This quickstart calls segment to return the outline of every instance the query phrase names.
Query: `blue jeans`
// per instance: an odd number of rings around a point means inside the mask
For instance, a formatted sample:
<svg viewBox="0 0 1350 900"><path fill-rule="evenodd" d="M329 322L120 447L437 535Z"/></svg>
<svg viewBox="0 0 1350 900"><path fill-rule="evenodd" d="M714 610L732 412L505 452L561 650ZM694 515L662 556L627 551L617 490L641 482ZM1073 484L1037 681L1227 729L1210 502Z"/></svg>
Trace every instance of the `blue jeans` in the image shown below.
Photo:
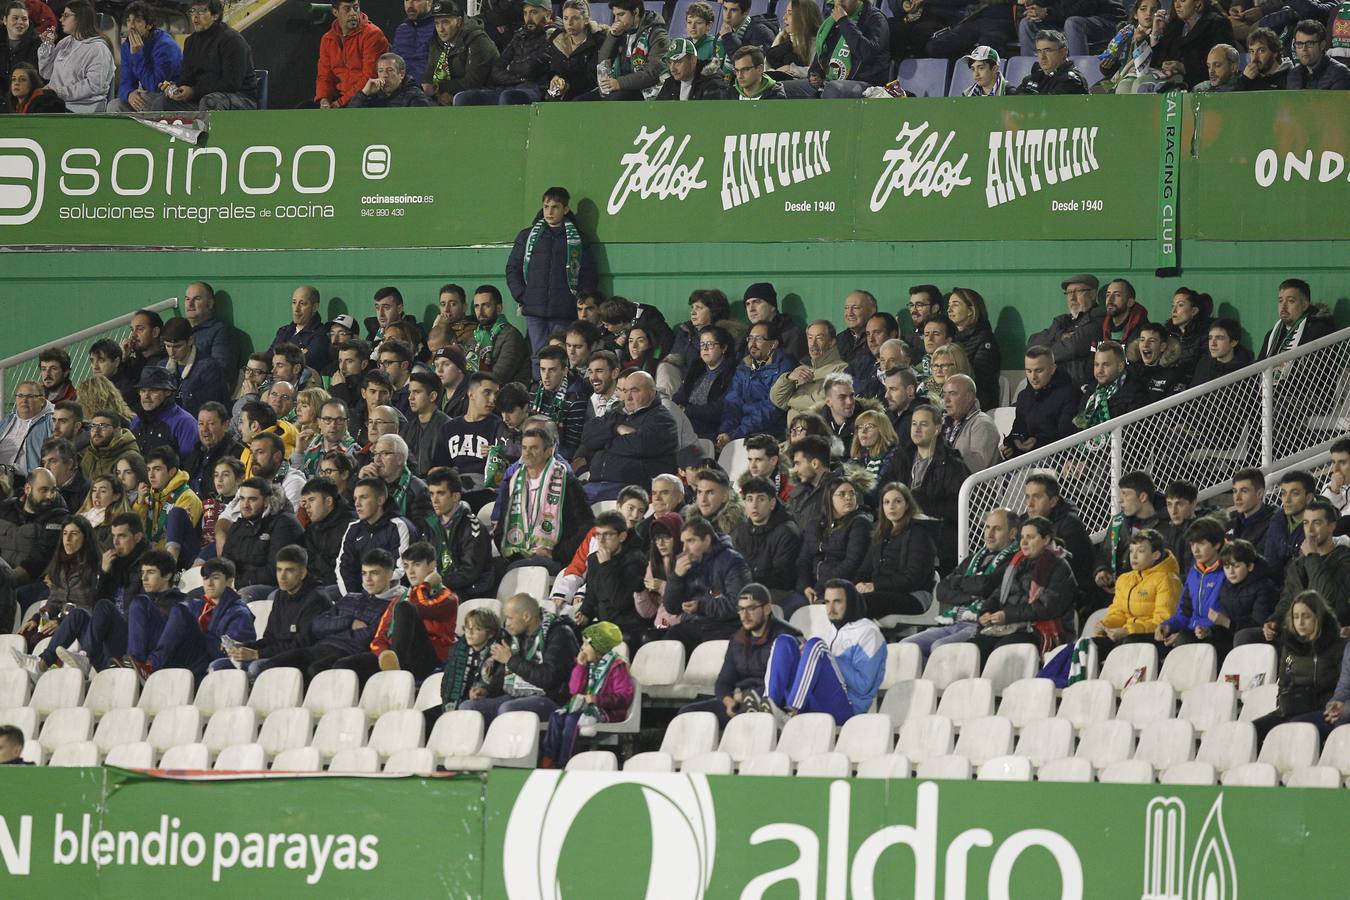
<svg viewBox="0 0 1350 900"><path fill-rule="evenodd" d="M547 345L549 336L556 330L567 327L576 321L575 316L563 318L541 316L525 315L529 341L531 349L531 363L533 376L538 379L538 354L540 349Z"/></svg>
<svg viewBox="0 0 1350 900"><path fill-rule="evenodd" d="M789 708L798 712L824 712L830 714L840 726L854 714L841 673L823 641L814 637L799 647L795 638L788 635L781 635L772 643L766 674L766 696L781 708Z"/></svg>
<svg viewBox="0 0 1350 900"><path fill-rule="evenodd" d="M77 640L94 669L100 671L109 667L110 660L124 656L127 652L127 624L112 602L101 598L91 609L77 608L67 613L58 626L48 647L40 656L49 667L56 662L56 650L59 646L68 648Z"/></svg>
<svg viewBox="0 0 1350 900"><path fill-rule="evenodd" d="M913 644L919 647L926 661L934 649L940 646L968 641L978 631L978 623L973 622L959 622L944 626L931 627L902 639L901 643Z"/></svg>
<svg viewBox="0 0 1350 900"><path fill-rule="evenodd" d="M1091 45L1106 42L1116 33L1118 22L1110 16L1071 16L1065 20L1063 30L1070 56L1086 56L1091 54ZM1042 25L1023 18L1018 27L1018 37L1021 56L1035 56L1035 34L1042 29Z"/></svg>
<svg viewBox="0 0 1350 900"><path fill-rule="evenodd" d="M550 716L559 706L545 695L533 695L521 697L514 697L510 695L475 700L464 700L457 707L462 710L476 710L483 714L485 725L489 724L497 715L514 711L531 711L536 713L542 721L547 721Z"/></svg>

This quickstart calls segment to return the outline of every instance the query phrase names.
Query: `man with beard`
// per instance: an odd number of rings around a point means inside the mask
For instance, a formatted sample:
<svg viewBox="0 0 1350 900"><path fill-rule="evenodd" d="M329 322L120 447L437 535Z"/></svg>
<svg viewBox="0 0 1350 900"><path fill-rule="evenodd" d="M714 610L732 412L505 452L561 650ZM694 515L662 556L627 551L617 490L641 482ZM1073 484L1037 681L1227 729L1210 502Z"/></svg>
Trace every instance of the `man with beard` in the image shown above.
<svg viewBox="0 0 1350 900"><path fill-rule="evenodd" d="M319 433L306 448L297 447L296 455L300 456L297 468L307 477L311 478L318 474L320 462L330 452L342 453L354 460L359 447L348 431L348 409L341 400L331 399L321 406L318 418Z"/></svg>
<svg viewBox="0 0 1350 900"><path fill-rule="evenodd" d="M164 325L162 317L154 310L139 310L133 314L128 337L123 340L120 346L123 359L122 372L133 386L139 381L142 370L148 366L163 366L167 360L167 355L162 345L160 336ZM132 403L132 409L137 407Z"/></svg>
<svg viewBox="0 0 1350 900"><path fill-rule="evenodd" d="M242 35L223 21L224 7L223 0L191 0L186 11L192 31L185 40L180 74L176 82L165 82L159 85L160 93L147 94L145 110L153 111L257 109L258 81L250 46Z"/></svg>
<svg viewBox="0 0 1350 900"><path fill-rule="evenodd" d="M203 404L197 415L198 440L195 449L185 460L184 469L188 472L190 484L199 495L210 492L215 465L225 457L241 457L243 447L229 429L229 413L223 404L212 401Z"/></svg>
<svg viewBox="0 0 1350 900"><path fill-rule="evenodd" d="M1148 311L1136 301L1136 293L1131 283L1125 279L1115 279L1108 283L1105 293L1105 305L1106 317L1103 322L1100 337L1102 341L1113 340L1126 347L1137 337L1140 330L1149 320Z"/></svg>
<svg viewBox="0 0 1350 900"><path fill-rule="evenodd" d="M1099 279L1094 275L1084 273L1071 276L1061 282L1068 312L1055 317L1049 328L1028 337L1028 346L1049 346L1056 364L1065 370L1072 383L1081 386L1091 382L1092 349L1100 338L1106 312L1097 302Z"/></svg>
<svg viewBox="0 0 1350 900"><path fill-rule="evenodd" d="M887 412L897 436L897 446L907 454L912 454L913 444L910 429L913 411L921 401L917 398L918 384L918 377L913 368L908 366L887 369L883 376L882 383L884 392L883 397Z"/></svg>
<svg viewBox="0 0 1350 900"><path fill-rule="evenodd" d="M83 473L91 482L100 475L112 474L118 461L124 457L134 455L139 459L141 455L134 435L126 428L118 413L106 411L96 411L91 418L88 431L90 438L89 446L81 456L80 466Z"/></svg>
<svg viewBox="0 0 1350 900"><path fill-rule="evenodd" d="M148 452L158 446L171 445L181 457L191 454L196 445L198 433L196 420L175 401L176 388L173 375L160 366L145 366L137 385L142 414L132 419L130 428L143 452Z"/></svg>
<svg viewBox="0 0 1350 900"><path fill-rule="evenodd" d="M59 493L56 479L50 471L37 466L26 477L22 495L0 502L0 556L11 568L17 584L41 586L40 580L60 541L62 528L61 521L67 514Z"/></svg>
<svg viewBox="0 0 1350 900"><path fill-rule="evenodd" d="M754 322L746 338L746 355L737 368L725 398L723 415L715 445L719 451L730 442L763 432L781 434L786 426L785 413L771 401L770 392L778 378L796 368L796 359L781 347L782 335L779 325L784 319L780 317ZM762 302L752 298L746 302L747 309Z"/></svg>
<svg viewBox="0 0 1350 900"><path fill-rule="evenodd" d="M347 527L355 518L355 514L333 480L325 476L317 476L306 482L302 490L301 509L308 524L304 532L303 546L308 555L307 564L310 575L317 584L324 586L334 585L336 581L336 562Z"/></svg>
<svg viewBox="0 0 1350 900"><path fill-rule="evenodd" d="M1028 383L1015 400L1016 411L1010 433L1003 440L1000 452L1003 459L1008 459L1066 437L1074 432L1073 419L1079 403L1079 392L1065 371L1059 369L1049 348L1041 345L1033 345L1026 351L1024 365Z"/></svg>
<svg viewBox="0 0 1350 900"><path fill-rule="evenodd" d="M541 100L550 76L547 53L554 34L552 6L547 0L524 0L521 27L516 31L492 65L491 78L492 87L462 90L454 95L453 106L527 104Z"/></svg>
<svg viewBox="0 0 1350 900"><path fill-rule="evenodd" d="M468 370L488 372L501 384L513 382L530 383L530 353L524 335L502 317L502 299L500 291L493 285L481 285L474 291L473 308L477 326L474 331L472 344L464 348Z"/></svg>

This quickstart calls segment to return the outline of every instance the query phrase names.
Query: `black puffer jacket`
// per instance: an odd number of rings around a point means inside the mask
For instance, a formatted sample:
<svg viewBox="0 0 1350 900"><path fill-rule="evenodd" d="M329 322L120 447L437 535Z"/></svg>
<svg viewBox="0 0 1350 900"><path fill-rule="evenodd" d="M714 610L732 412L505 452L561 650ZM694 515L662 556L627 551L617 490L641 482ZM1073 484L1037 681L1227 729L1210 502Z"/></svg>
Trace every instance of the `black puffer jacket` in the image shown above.
<svg viewBox="0 0 1350 900"><path fill-rule="evenodd" d="M1076 431L1073 421L1080 403L1080 395L1078 389L1065 369L1058 368L1047 385L1039 390L1027 386L1017 396L1014 403L1016 411L1010 436L1034 437L1038 448L1068 436ZM1005 445L1012 446L1011 440L1005 438Z"/></svg>
<svg viewBox="0 0 1350 900"><path fill-rule="evenodd" d="M60 541L63 520L68 513L58 494L55 504L49 508L36 513L26 512L23 497L13 497L0 503L0 556L14 569L22 568L27 577L19 576L19 584L37 581L46 569Z"/></svg>
<svg viewBox="0 0 1350 900"><path fill-rule="evenodd" d="M608 621L614 623L626 634L650 625L651 620L638 615L634 602L634 594L643 589L647 562L645 554L635 546L625 543L625 551L602 564L594 552L588 557L586 569L586 594L580 610L590 621Z"/></svg>
<svg viewBox="0 0 1350 900"><path fill-rule="evenodd" d="M1323 613L1317 638L1310 642L1302 639L1289 632L1282 632L1278 639L1279 651L1277 710L1286 717L1322 710L1336 688L1346 643L1340 636L1340 626L1334 616L1328 611Z"/></svg>
<svg viewBox="0 0 1350 900"><path fill-rule="evenodd" d="M228 531L221 555L234 563L236 567L235 586L239 588L255 585L276 585L276 554L282 547L302 543L302 529L294 514L279 511L280 506L275 495L269 508L256 518L251 520L240 517Z"/></svg>
<svg viewBox="0 0 1350 900"><path fill-rule="evenodd" d="M310 576L320 585L331 586L336 584L336 564L343 536L350 523L355 520L355 514L345 499L339 498L332 512L320 522L312 522L305 528L303 545L309 554L308 569Z"/></svg>
<svg viewBox="0 0 1350 900"><path fill-rule="evenodd" d="M893 457L888 471L883 473L878 483L883 484L896 480L913 488L915 501L927 516L940 520L938 546L940 569L945 572L955 565L959 555L957 546L958 498L960 486L971 473L958 451L952 450L939 443L935 448L934 456L922 481L917 487L912 484L912 458L898 452Z"/></svg>
<svg viewBox="0 0 1350 900"><path fill-rule="evenodd" d="M263 659L285 651L308 645L310 638L310 623L321 614L332 608L332 601L320 590L321 584L314 579L312 567L309 575L293 594L278 588L270 593L268 597L272 605L265 631L259 639L249 642L248 646L259 651Z"/></svg>
<svg viewBox="0 0 1350 900"><path fill-rule="evenodd" d="M776 504L767 521L762 525L754 525L747 517L731 534L733 546L744 558L751 571L751 579L771 589L791 591L795 586L795 570L802 548L803 539L801 530L789 514L782 502Z"/></svg>
<svg viewBox="0 0 1350 900"><path fill-rule="evenodd" d="M833 578L844 578L855 580L866 556L871 542L872 519L866 512L856 511L846 521L836 522L834 526L822 534L819 526L813 523L804 533L802 552L798 560L797 587L799 591L811 586L823 597L823 584Z"/></svg>
<svg viewBox="0 0 1350 900"><path fill-rule="evenodd" d="M453 512L449 523L444 525L434 513L422 521L422 537L432 544L437 554L438 570L447 587L462 598L484 596L491 591L492 582L491 549L491 534L481 524L467 502L461 501L458 508Z"/></svg>
<svg viewBox="0 0 1350 900"><path fill-rule="evenodd" d="M880 541L871 543L861 568L853 581L874 583L877 594L892 596L932 590L937 564L937 550L925 524L915 520L902 530Z"/></svg>
<svg viewBox="0 0 1350 900"><path fill-rule="evenodd" d="M1207 79L1207 57L1210 50L1218 44L1234 45L1235 41L1232 25L1226 16L1215 10L1211 9L1202 13L1194 25L1184 33L1185 22L1175 18L1169 21L1152 52L1151 64L1159 66L1168 61L1180 61L1185 67L1183 79L1188 90Z"/></svg>
<svg viewBox="0 0 1350 900"><path fill-rule="evenodd" d="M597 85L597 70L598 54L608 30L597 22L589 22L586 39L568 55L564 51L566 33L560 29L545 49L549 76L562 78L568 85L561 99L569 100L595 89Z"/></svg>
<svg viewBox="0 0 1350 900"><path fill-rule="evenodd" d="M1001 367L1001 351L991 325L986 318L978 322L967 331L956 333L955 342L964 349L972 367L972 375L977 387L977 398L981 408L986 411L992 410L1001 405L999 379Z"/></svg>
<svg viewBox="0 0 1350 900"><path fill-rule="evenodd" d="M494 85L505 86L530 84L545 85L550 76L547 53L555 31L551 28L542 28L531 34L521 27L492 65L491 80Z"/></svg>
<svg viewBox="0 0 1350 900"><path fill-rule="evenodd" d="M541 690L558 705L565 705L570 698L568 687L570 675L579 649L578 641L574 631L561 621L555 621L548 631L546 642L538 661L528 661L518 653L513 655L506 665L507 671L523 679ZM519 642L527 646L531 641L527 638Z"/></svg>
<svg viewBox="0 0 1350 900"><path fill-rule="evenodd" d="M1066 637L1072 633L1076 591L1076 585L1072 571L1064 558L1051 550L1046 550L1032 561L1015 554L999 588L986 602L984 612L1004 611L1007 624L1033 623L1039 621L1057 621ZM1032 600L1033 587L1038 587L1036 595Z"/></svg>

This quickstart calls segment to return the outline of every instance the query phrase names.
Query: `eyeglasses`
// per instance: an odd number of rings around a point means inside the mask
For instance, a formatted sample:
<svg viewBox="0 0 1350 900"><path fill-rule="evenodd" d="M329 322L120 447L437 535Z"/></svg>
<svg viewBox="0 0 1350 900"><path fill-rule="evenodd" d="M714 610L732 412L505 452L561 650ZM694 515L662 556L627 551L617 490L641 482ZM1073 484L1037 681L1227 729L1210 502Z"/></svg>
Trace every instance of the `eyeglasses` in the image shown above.
<svg viewBox="0 0 1350 900"><path fill-rule="evenodd" d="M251 367L245 367L244 371L250 375L261 376L265 377L271 374L271 370L267 369Z"/></svg>
<svg viewBox="0 0 1350 900"><path fill-rule="evenodd" d="M802 425L798 425L794 424L789 430L788 434L803 434L807 432L807 428Z"/></svg>
<svg viewBox="0 0 1350 900"><path fill-rule="evenodd" d="M753 604L755 605L745 606L737 605L737 611L738 615L744 615L753 612L762 608L766 604Z"/></svg>
<svg viewBox="0 0 1350 900"><path fill-rule="evenodd" d="M859 433L868 432L873 432L878 430L878 426L869 423L856 426L855 432Z"/></svg>
<svg viewBox="0 0 1350 900"><path fill-rule="evenodd" d="M100 431L111 430L118 427L112 424L105 424L93 423L88 426L91 431Z"/></svg>
<svg viewBox="0 0 1350 900"><path fill-rule="evenodd" d="M755 344L773 342L772 338L766 336L750 335L746 337L746 344L755 343Z"/></svg>
<svg viewBox="0 0 1350 900"><path fill-rule="evenodd" d="M1300 41L1296 39L1292 42L1292 45L1295 50L1308 49L1312 49L1320 46L1322 42L1321 40L1306 41Z"/></svg>
<svg viewBox="0 0 1350 900"><path fill-rule="evenodd" d="M715 342L700 342L699 347L701 350L706 349L714 349L720 347L721 345Z"/></svg>
<svg viewBox="0 0 1350 900"><path fill-rule="evenodd" d="M347 417L319 416L319 423L329 425L341 423L348 421Z"/></svg>
<svg viewBox="0 0 1350 900"><path fill-rule="evenodd" d="M43 394L27 393L19 393L15 395L15 400L32 400L43 399Z"/></svg>

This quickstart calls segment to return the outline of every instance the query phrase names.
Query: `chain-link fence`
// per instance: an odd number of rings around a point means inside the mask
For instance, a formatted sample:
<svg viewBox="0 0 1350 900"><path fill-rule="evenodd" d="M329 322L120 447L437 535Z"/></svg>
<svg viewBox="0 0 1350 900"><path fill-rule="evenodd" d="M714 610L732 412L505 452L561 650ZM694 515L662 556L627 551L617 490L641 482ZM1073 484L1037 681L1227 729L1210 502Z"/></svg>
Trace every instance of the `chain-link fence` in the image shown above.
<svg viewBox="0 0 1350 900"><path fill-rule="evenodd" d="M130 334L130 323L135 312L142 308L159 312L162 316L177 308L179 302L176 297L133 309L125 314L58 339L46 342L40 346L0 361L0 398L3 398L4 411L8 412L12 407L17 386L27 380L40 380L39 353L52 346L64 349L71 359L70 382L77 385L91 374L89 351L93 344L105 337L119 344Z"/></svg>
<svg viewBox="0 0 1350 900"><path fill-rule="evenodd" d="M1331 442L1350 433L1350 332L1348 328L1291 351L972 475L962 487L959 500L959 545L965 553L980 545L983 520L990 510L1003 506L1022 513L1025 508L1023 491L1028 476L1040 470L1056 474L1063 497L1075 507L1090 533L1104 532L1118 506L1117 482L1123 473L1136 470L1148 471L1160 488L1180 479L1197 485L1203 499L1224 492L1235 470L1253 465L1269 473L1326 450Z"/></svg>

